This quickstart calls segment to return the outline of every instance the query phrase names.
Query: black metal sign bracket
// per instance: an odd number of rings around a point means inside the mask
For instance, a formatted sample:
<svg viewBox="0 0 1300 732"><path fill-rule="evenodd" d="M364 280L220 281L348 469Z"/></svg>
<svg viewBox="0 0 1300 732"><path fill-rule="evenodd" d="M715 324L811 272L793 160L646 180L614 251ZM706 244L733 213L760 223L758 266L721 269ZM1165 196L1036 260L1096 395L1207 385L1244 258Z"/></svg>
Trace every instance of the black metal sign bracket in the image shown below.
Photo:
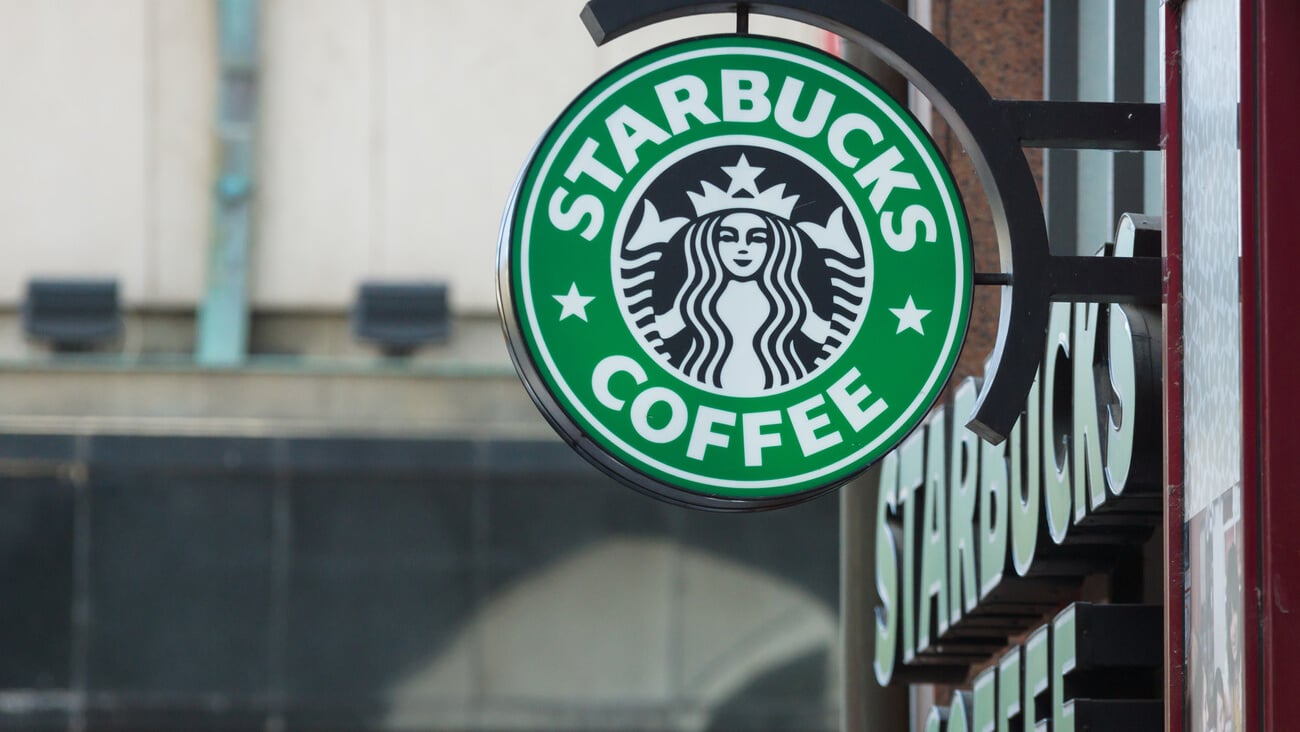
<svg viewBox="0 0 1300 732"><path fill-rule="evenodd" d="M1162 260L1158 257L1110 258L1055 256L1050 253L1041 199L1023 147L1117 150L1160 150L1160 104L995 100L965 64L939 40L905 14L877 0L768 0L764 2L710 2L706 0L589 0L580 17L597 45L648 25L675 18L706 13L737 13L737 30L747 33L749 13L760 13L799 21L837 34L863 46L891 66L928 97L968 151L987 193L997 236L1002 273L979 273L975 284L1003 287L998 336L982 392L967 427L993 443L1005 439L1018 419L1042 359L1051 301L1160 303L1162 292Z"/></svg>

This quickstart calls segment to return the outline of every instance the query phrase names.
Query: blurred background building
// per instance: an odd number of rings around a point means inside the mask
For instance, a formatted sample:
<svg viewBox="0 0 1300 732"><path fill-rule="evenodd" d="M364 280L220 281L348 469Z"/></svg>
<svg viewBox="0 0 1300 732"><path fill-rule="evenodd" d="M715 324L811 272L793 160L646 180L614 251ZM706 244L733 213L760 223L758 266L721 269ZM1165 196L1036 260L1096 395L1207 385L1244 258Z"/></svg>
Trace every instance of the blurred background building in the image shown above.
<svg viewBox="0 0 1300 732"><path fill-rule="evenodd" d="M770 515L717 516L668 507L620 487L569 453L538 414L514 376L494 310L497 227L514 178L536 138L579 90L610 65L669 39L735 28L727 15L670 23L596 50L577 17L582 3L454 0L0 0L0 247L0 548L0 727L7 729L829 729L838 725L838 504L834 496ZM756 17L753 31L822 43L813 29Z"/></svg>
<svg viewBox="0 0 1300 732"><path fill-rule="evenodd" d="M534 142L577 93L610 66L666 41L736 29L730 14L661 23L596 49L578 18L582 0L0 0L0 404L0 728L55 730L860 730L916 728L953 688L926 684L880 689L872 676L874 475L799 507L755 515L715 515L666 506L615 484L563 447L528 399L506 355L496 312L496 241L506 198ZM1242 668L1237 632L1248 664L1281 636L1247 600L1268 588L1243 557L1286 563L1290 554L1257 549L1268 492L1256 492L1252 417L1268 400L1241 363L1261 343L1293 343L1287 314L1270 342L1254 331L1251 171L1259 159L1250 116L1267 76L1249 61L1262 32L1249 9L1286 4L1227 0L890 0L945 42L998 98L1164 103L1164 152L1025 150L1039 178L1053 253L1091 255L1112 239L1123 212L1162 217L1168 266L1166 328L1187 380L1166 383L1164 464L1168 488L1164 528L1139 548L1142 592L1166 591L1166 712L1173 728L1203 728L1205 717L1187 702L1212 667ZM978 272L999 272L992 220L971 161L927 101L863 51L819 30L755 14L750 30L816 45L864 67L917 113L950 163L970 216ZM957 379L981 374L996 333L998 287L980 287ZM1250 716L1255 692L1237 673L1233 707ZM1232 597L1234 612L1186 598ZM1200 637L1218 653L1181 656Z"/></svg>

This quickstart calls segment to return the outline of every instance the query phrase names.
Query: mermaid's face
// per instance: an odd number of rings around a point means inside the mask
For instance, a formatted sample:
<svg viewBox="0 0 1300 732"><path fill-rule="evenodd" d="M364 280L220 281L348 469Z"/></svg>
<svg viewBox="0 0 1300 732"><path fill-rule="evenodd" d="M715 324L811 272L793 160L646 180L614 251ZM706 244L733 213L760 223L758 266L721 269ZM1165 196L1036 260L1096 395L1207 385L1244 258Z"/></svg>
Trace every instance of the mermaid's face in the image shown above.
<svg viewBox="0 0 1300 732"><path fill-rule="evenodd" d="M766 223L759 215L749 212L736 212L726 215L719 223L717 237L720 257L727 271L733 276L740 279L748 279L756 273L766 258L769 250L769 233Z"/></svg>

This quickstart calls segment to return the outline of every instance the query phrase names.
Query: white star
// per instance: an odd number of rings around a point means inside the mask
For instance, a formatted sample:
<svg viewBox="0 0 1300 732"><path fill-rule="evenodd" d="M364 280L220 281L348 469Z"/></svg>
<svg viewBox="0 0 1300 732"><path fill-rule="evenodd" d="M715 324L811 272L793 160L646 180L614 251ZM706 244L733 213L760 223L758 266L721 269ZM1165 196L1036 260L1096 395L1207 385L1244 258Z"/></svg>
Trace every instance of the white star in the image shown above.
<svg viewBox="0 0 1300 732"><path fill-rule="evenodd" d="M904 307L900 308L890 308L890 310L899 320L896 334L900 334L909 329L924 335L922 320L926 315L930 314L931 310L918 309L910 295Z"/></svg>
<svg viewBox="0 0 1300 732"><path fill-rule="evenodd" d="M723 166L722 170L730 176L731 181L727 190L727 195L732 196L739 190L744 190L754 196L758 195L756 179L766 168L755 167L749 164L743 153L735 166Z"/></svg>
<svg viewBox="0 0 1300 732"><path fill-rule="evenodd" d="M583 296L577 290L576 281L571 286L567 294L563 295L553 295L554 299L562 305L562 310L560 316L560 321L575 315L587 322L585 307L595 298L591 296Z"/></svg>

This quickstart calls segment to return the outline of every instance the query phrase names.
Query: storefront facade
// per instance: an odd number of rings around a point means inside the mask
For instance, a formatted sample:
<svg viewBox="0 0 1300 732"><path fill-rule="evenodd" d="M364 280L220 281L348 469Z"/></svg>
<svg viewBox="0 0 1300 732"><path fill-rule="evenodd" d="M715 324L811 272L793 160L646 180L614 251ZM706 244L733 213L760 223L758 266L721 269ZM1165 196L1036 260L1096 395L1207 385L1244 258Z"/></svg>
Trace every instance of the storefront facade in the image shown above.
<svg viewBox="0 0 1300 732"><path fill-rule="evenodd" d="M1295 501L1286 477L1295 469L1287 419L1296 396L1287 364L1293 363L1295 310L1282 289L1295 257L1282 202L1293 200L1296 147L1287 137L1300 115L1293 91L1299 71L1293 39L1300 13L1291 3L1189 0L1167 4L1047 2L1044 11L1044 90L1048 97L1160 103L1162 118L1160 154L1048 151L1042 189L1054 250L1067 238L1108 256L1163 256L1162 298L1159 307L1054 304L1039 378L1008 446L979 443L962 426L978 382L956 383L951 401L881 466L878 492L846 490L845 513L846 712L848 729L1092 729L1285 730L1297 712L1288 684L1295 676L1287 597L1295 588L1295 538L1284 527ZM877 687L854 695L854 683Z"/></svg>

